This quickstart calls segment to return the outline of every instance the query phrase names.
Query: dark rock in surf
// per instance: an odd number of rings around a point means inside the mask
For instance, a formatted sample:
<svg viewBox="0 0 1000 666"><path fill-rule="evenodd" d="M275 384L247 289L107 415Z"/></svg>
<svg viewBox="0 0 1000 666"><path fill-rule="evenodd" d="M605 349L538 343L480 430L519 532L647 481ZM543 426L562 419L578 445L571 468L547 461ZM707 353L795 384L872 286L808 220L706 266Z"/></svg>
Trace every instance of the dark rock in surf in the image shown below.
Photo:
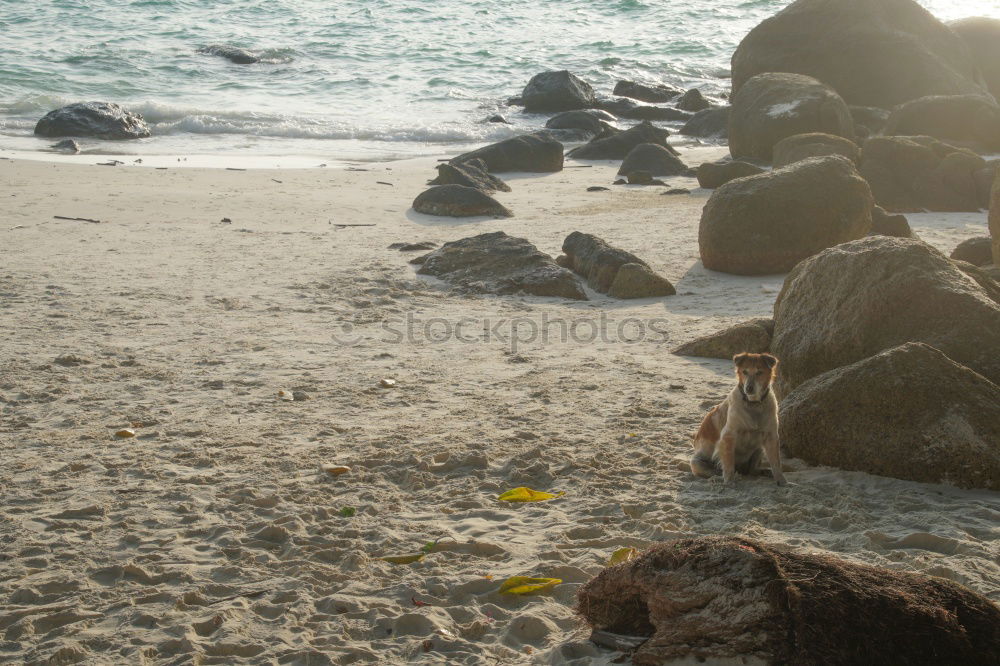
<svg viewBox="0 0 1000 666"><path fill-rule="evenodd" d="M198 52L200 53L222 57L236 64L252 64L261 62L261 58L253 52L242 48L225 45L211 45L199 49Z"/></svg>
<svg viewBox="0 0 1000 666"><path fill-rule="evenodd" d="M647 85L631 81L623 80L619 80L616 84L612 95L625 97L649 103L664 103L682 94L682 91L660 84Z"/></svg>
<svg viewBox="0 0 1000 666"><path fill-rule="evenodd" d="M587 83L568 71L562 70L539 73L532 78L522 92L521 100L527 112L557 112L594 107L595 99L592 87Z"/></svg>
<svg viewBox="0 0 1000 666"><path fill-rule="evenodd" d="M696 89L690 89L679 98L676 102L677 108L685 111L694 112L702 111L711 108L712 104L704 97L700 90Z"/></svg>
<svg viewBox="0 0 1000 666"><path fill-rule="evenodd" d="M117 104L102 102L74 103L52 111L38 121L34 129L36 135L48 137L63 137L67 136L90 137L107 140L125 140L143 138L150 136L150 130L140 114L128 111Z"/></svg>
<svg viewBox="0 0 1000 666"><path fill-rule="evenodd" d="M67 139L51 145L50 148L54 151L71 154L80 153L80 146L75 140Z"/></svg>

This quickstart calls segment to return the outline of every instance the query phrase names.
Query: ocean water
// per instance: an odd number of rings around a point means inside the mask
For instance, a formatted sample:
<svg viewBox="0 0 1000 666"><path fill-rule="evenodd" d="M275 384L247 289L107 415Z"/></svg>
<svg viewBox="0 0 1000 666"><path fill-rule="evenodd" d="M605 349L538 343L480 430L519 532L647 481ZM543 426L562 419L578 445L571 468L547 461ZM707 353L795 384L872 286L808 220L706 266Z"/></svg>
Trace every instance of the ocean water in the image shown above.
<svg viewBox="0 0 1000 666"><path fill-rule="evenodd" d="M83 141L87 151L144 154L304 155L320 158L374 160L447 152L537 128L544 120L503 105L538 71L569 68L607 96L618 78L698 88L719 98L729 87L729 59L738 42L753 26L788 4L787 0L131 0L0 0L0 151L41 151L53 142L32 137L33 124L49 110L74 101L115 101L145 116L154 136L134 143ZM996 1L924 0L920 2L943 20L972 15L1000 16L1000 4ZM211 44L235 45L262 53L267 62L242 66L197 50ZM511 120L510 126L482 122L497 112Z"/></svg>

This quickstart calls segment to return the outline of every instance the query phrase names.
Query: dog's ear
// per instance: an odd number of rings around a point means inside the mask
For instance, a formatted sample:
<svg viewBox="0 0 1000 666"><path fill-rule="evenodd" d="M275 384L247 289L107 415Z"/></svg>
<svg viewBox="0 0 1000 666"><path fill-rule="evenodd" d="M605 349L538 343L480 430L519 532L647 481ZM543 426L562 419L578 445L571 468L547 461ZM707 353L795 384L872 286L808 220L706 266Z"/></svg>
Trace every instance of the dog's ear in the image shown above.
<svg viewBox="0 0 1000 666"><path fill-rule="evenodd" d="M744 353L740 353L733 356L733 360L734 364L738 366L742 363L748 358L749 354L745 352Z"/></svg>
<svg viewBox="0 0 1000 666"><path fill-rule="evenodd" d="M761 354L761 358L762 360L768 368L772 369L779 363L778 359L774 356L770 354Z"/></svg>

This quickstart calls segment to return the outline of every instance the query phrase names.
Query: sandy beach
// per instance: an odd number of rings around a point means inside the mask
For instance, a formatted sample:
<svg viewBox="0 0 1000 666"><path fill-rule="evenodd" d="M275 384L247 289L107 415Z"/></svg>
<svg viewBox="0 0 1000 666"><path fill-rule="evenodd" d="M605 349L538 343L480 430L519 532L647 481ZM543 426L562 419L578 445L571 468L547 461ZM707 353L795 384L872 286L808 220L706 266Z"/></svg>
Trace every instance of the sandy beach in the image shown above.
<svg viewBox="0 0 1000 666"><path fill-rule="evenodd" d="M690 535L733 534L876 565L948 578L1000 602L1000 501L995 493L889 479L786 460L787 488L747 478L734 487L693 477L687 463L696 424L731 388L731 362L671 355L673 347L742 319L769 315L784 276L747 278L710 272L698 261L697 222L709 193L688 177L666 179L692 193L665 197L660 187L610 186L618 164L581 164L550 175L506 174L513 191L496 195L516 216L503 220L431 218L411 211L410 203L434 174L434 157L342 169L226 169L118 167L0 159L0 328L4 341L0 371L0 662L34 664L344 664L348 663L595 664L616 656L588 642L589 631L574 613L575 591L603 568L612 551ZM524 238L555 257L570 231L590 232L638 255L677 286L677 296L624 302L590 291L588 302L525 296L468 296L414 272L411 253L388 249L392 243L444 242L496 230ZM965 238L987 234L986 213L908 215L915 233L947 254ZM560 578L550 593L523 597L498 594L499 583L513 575ZM498 494L518 486L566 494L550 502L516 505L497 501ZM687 147L681 157L693 165L723 156L727 148ZM438 546L414 564L390 564L382 556L414 553L433 540ZM339 477L321 471L325 464L351 467Z"/></svg>

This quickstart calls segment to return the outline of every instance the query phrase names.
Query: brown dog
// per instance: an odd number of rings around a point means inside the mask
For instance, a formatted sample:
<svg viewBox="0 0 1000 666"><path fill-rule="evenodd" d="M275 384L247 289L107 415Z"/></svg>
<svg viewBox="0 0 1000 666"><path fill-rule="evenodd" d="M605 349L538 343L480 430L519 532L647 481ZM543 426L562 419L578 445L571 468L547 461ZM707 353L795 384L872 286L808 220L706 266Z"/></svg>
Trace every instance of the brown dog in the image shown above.
<svg viewBox="0 0 1000 666"><path fill-rule="evenodd" d="M770 354L740 353L733 358L738 382L727 398L706 415L694 439L695 452L691 460L691 470L697 476L708 477L721 472L725 483L733 482L737 471L744 475L755 473L763 451L771 467L773 477L778 485L785 485L779 454L777 400L770 386L776 376L778 359Z"/></svg>

